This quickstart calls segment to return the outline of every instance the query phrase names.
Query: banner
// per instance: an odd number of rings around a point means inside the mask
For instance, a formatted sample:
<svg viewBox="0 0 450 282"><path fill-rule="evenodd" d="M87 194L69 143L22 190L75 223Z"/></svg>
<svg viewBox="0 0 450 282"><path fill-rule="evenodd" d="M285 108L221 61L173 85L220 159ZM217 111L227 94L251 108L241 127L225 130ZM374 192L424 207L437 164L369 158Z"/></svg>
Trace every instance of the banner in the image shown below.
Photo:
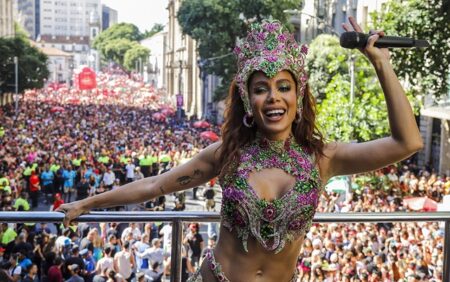
<svg viewBox="0 0 450 282"><path fill-rule="evenodd" d="M95 72L91 69L86 67L79 73L78 78L78 86L80 90L90 90L96 88L96 76Z"/></svg>

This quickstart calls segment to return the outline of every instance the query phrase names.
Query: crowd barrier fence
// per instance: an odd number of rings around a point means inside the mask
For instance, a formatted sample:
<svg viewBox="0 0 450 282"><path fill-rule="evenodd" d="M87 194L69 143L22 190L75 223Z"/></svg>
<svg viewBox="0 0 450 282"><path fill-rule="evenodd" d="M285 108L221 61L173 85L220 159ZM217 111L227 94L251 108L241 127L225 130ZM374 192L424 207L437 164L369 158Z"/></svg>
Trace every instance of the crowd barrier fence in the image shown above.
<svg viewBox="0 0 450 282"><path fill-rule="evenodd" d="M220 215L216 212L198 212L194 211L176 212L140 212L93 212L80 216L76 221L93 223L106 222L146 222L151 221L172 222L171 274L170 282L177 282L181 281L181 246L183 231L183 222L220 222ZM392 222L445 222L443 282L450 282L450 216L450 212L429 212L425 213L413 212L395 212L393 213L317 213L314 218L314 223L376 223L383 222L387 223ZM0 222L17 223L34 222L61 223L65 214L58 212L0 212Z"/></svg>

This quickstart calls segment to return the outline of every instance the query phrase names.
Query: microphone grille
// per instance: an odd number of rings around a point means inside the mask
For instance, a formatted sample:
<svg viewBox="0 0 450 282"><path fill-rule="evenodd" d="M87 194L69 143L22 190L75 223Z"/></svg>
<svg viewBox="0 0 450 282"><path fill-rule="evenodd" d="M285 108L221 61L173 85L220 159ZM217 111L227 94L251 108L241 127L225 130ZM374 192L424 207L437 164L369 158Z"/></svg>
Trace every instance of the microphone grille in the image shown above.
<svg viewBox="0 0 450 282"><path fill-rule="evenodd" d="M356 32L352 31L353 32L345 32L341 34L340 39L340 44L343 48L347 48L351 49L355 48L360 47L361 43L361 41L360 34Z"/></svg>

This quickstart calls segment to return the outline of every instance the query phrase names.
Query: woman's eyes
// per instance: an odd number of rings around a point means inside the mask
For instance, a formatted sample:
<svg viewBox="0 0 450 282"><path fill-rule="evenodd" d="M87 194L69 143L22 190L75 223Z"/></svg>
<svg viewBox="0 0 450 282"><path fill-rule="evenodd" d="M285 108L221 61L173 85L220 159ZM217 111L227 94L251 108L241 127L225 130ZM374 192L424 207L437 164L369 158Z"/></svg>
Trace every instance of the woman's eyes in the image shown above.
<svg viewBox="0 0 450 282"><path fill-rule="evenodd" d="M261 94L269 91L269 88L265 87L258 87L254 89L254 93L257 94ZM281 85L278 87L278 91L283 92L289 92L291 90L291 86L289 85Z"/></svg>

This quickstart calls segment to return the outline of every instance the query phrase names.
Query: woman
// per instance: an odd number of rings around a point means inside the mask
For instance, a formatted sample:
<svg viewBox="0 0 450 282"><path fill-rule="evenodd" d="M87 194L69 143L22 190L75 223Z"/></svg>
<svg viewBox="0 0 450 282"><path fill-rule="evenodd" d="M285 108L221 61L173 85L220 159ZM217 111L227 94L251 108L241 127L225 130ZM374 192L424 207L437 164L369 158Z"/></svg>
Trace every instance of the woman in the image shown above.
<svg viewBox="0 0 450 282"><path fill-rule="evenodd" d="M253 24L249 35L234 49L238 56L238 70L235 83L231 85L225 121L222 131L222 140L207 147L186 164L172 169L166 173L125 185L122 189L61 206L60 211L66 212L65 225L90 209L133 203L201 185L214 177L218 176L223 190L221 213L222 217L220 236L215 249L209 253L191 281L293 281L297 279L296 266L297 258L305 236L310 227L323 185L331 176L352 174L377 169L406 158L422 148L422 140L410 105L389 61L388 49L379 49L372 45L384 32L372 32L366 47L361 50L374 65L386 98L392 136L365 143L325 143L315 124L315 110L313 98L306 84L304 59L308 48L298 46L292 35L284 31L278 21L266 21L261 24ZM353 18L348 19L356 32L363 32ZM350 25L344 24L344 30L351 31Z"/></svg>

